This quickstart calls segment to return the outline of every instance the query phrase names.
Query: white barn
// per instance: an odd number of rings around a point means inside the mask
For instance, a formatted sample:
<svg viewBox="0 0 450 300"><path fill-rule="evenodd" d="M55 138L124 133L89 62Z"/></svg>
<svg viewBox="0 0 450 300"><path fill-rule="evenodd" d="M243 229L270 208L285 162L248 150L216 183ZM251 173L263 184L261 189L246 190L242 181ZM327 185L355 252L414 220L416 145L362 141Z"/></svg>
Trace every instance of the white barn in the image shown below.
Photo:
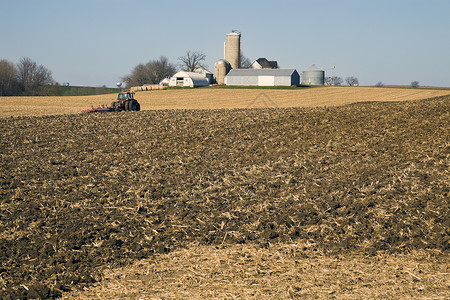
<svg viewBox="0 0 450 300"><path fill-rule="evenodd" d="M225 84L228 85L256 86L298 86L300 83L300 76L298 72L294 69L232 69L225 78Z"/></svg>
<svg viewBox="0 0 450 300"><path fill-rule="evenodd" d="M201 74L196 72L188 72L182 71L177 73L171 77L169 82L169 86L190 87L196 87L207 86L210 84L208 78Z"/></svg>

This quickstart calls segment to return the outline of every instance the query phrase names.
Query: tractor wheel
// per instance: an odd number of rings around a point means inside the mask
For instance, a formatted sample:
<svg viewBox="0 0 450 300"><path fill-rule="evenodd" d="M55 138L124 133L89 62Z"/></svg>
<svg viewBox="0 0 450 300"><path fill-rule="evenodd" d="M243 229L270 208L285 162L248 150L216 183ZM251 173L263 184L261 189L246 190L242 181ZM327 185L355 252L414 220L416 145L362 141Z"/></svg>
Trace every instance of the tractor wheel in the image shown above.
<svg viewBox="0 0 450 300"><path fill-rule="evenodd" d="M132 101L126 101L124 105L125 111L130 111L132 110L131 107L132 109L131 105Z"/></svg>
<svg viewBox="0 0 450 300"><path fill-rule="evenodd" d="M128 110L131 111L136 111L137 109L137 102L136 100L132 100L128 102Z"/></svg>
<svg viewBox="0 0 450 300"><path fill-rule="evenodd" d="M140 106L139 102L136 101L136 111L140 111Z"/></svg>
<svg viewBox="0 0 450 300"><path fill-rule="evenodd" d="M131 111L137 111L139 110L138 107L139 104L137 100L132 100L132 103L130 105Z"/></svg>

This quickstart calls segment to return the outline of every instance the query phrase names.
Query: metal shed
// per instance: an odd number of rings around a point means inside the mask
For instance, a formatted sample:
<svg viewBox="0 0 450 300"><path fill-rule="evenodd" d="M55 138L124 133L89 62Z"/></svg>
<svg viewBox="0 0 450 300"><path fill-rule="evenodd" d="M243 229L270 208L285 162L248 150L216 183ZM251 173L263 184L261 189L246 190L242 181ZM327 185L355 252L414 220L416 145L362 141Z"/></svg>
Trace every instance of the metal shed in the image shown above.
<svg viewBox="0 0 450 300"><path fill-rule="evenodd" d="M171 77L169 82L169 86L193 87L207 86L209 85L209 81L204 75L194 72L186 72L182 71L177 73Z"/></svg>
<svg viewBox="0 0 450 300"><path fill-rule="evenodd" d="M294 69L232 69L225 78L225 84L228 85L260 86L298 86L300 82L300 76L298 72Z"/></svg>

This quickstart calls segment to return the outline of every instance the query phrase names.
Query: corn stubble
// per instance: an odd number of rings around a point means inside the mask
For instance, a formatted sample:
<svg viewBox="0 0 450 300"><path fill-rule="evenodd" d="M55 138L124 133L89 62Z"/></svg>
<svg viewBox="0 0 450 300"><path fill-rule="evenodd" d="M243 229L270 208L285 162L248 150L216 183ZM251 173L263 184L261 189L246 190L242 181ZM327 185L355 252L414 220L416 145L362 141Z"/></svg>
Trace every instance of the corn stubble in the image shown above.
<svg viewBox="0 0 450 300"><path fill-rule="evenodd" d="M202 88L198 89L161 90L145 92L136 92L136 98L141 105L141 110L186 109L222 109L245 108L274 108L330 106L343 105L356 102L379 101L406 101L426 99L450 94L449 89L414 89L392 88L358 87L322 87L320 88L304 88L288 90L233 89ZM0 97L1 106L0 117L56 115L77 113L90 107L104 104L108 105L118 96L115 94L104 94L106 95L58 97Z"/></svg>
<svg viewBox="0 0 450 300"><path fill-rule="evenodd" d="M141 297L143 293L151 297L183 298L189 296L258 298L274 294L277 298L296 297L349 297L357 291L372 294L384 289L368 278L365 272L393 271L393 282L376 276L388 289L378 296L394 296L401 290L404 296L448 297L449 241L449 135L450 105L448 96L430 100L395 103L362 103L330 108L301 108L145 111L129 113L25 117L0 119L1 137L1 162L0 249L2 297L58 296L64 291L86 287L98 281L97 288L85 297L93 297L116 282L114 297ZM375 265L377 259L391 260L404 266L386 263L367 269L366 260ZM134 266L118 274L114 269L134 262ZM406 255L415 253L422 258L416 260ZM124 273L128 284L118 282Z"/></svg>

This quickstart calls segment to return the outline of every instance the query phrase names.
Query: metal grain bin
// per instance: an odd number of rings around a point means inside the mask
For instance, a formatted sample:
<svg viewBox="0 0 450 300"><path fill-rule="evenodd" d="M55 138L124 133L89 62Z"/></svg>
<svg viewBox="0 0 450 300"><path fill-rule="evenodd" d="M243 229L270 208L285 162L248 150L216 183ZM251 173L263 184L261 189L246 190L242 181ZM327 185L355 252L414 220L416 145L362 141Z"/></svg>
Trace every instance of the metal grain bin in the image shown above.
<svg viewBox="0 0 450 300"><path fill-rule="evenodd" d="M314 64L313 63L307 70L303 71L301 78L301 84L306 85L324 85L325 81L325 71Z"/></svg>

